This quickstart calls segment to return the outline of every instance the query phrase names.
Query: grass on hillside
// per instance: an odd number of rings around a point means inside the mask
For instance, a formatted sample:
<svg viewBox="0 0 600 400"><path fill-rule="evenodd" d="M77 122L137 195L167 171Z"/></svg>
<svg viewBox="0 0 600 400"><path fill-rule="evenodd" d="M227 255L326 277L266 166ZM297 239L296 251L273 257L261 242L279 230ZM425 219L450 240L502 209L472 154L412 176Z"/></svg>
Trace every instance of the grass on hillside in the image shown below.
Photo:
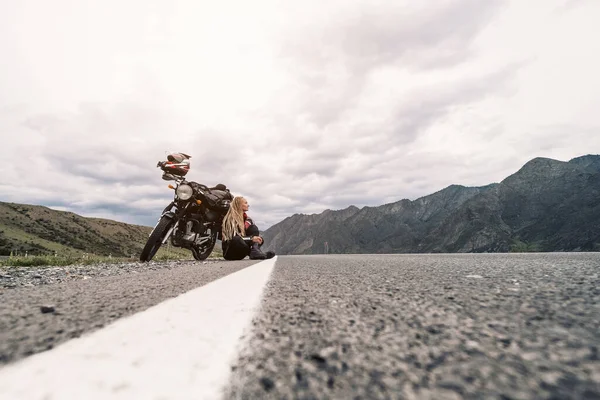
<svg viewBox="0 0 600 400"><path fill-rule="evenodd" d="M23 266L27 267L34 266L56 266L79 265L109 264L129 262L139 262L139 258L113 257L100 256L92 254L84 254L82 255L70 255L58 256L49 255L27 256L12 256L0 261L0 267L10 267ZM190 251L187 255L180 252L175 252L160 248L153 261L188 260L194 261ZM223 258L220 249L214 249L208 259L214 259Z"/></svg>
<svg viewBox="0 0 600 400"><path fill-rule="evenodd" d="M510 246L510 252L518 253L531 252L540 252L541 250L541 246L537 243L529 243L521 241L517 239L513 239L512 243Z"/></svg>

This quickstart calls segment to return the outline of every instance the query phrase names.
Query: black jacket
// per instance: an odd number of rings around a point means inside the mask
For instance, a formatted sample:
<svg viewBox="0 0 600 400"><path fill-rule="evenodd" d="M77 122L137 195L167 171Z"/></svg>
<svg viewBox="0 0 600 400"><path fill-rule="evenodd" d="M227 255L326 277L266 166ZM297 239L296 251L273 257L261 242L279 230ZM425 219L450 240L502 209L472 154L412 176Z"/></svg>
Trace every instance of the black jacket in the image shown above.
<svg viewBox="0 0 600 400"><path fill-rule="evenodd" d="M252 236L260 236L258 228L248 216L244 212L244 221L246 228L247 240L236 234L231 240L227 240L222 241L222 247L223 255L226 260L241 260L250 254L251 247L253 242L248 238ZM264 238L263 241L259 246L260 248L264 243Z"/></svg>

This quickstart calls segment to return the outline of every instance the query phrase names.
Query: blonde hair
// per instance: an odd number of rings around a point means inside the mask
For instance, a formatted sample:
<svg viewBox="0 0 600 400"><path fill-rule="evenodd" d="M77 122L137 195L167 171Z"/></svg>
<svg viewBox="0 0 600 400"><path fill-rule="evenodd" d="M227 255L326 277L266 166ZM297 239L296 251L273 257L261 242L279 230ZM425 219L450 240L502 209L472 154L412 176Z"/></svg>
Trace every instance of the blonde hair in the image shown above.
<svg viewBox="0 0 600 400"><path fill-rule="evenodd" d="M236 234L243 236L245 236L245 229L242 204L245 199L241 196L235 196L231 203L230 207L223 220L222 225L222 233L223 239L227 241L232 239Z"/></svg>

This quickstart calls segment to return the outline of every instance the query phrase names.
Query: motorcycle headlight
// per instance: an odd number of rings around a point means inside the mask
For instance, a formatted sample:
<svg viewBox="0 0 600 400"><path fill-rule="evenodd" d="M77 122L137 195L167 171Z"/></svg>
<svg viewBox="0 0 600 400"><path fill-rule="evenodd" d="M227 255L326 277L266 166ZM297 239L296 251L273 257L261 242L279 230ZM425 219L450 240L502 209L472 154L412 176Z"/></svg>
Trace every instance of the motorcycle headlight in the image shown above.
<svg viewBox="0 0 600 400"><path fill-rule="evenodd" d="M177 197L182 200L187 200L191 198L193 194L193 190L191 186L183 184L177 187L176 192Z"/></svg>

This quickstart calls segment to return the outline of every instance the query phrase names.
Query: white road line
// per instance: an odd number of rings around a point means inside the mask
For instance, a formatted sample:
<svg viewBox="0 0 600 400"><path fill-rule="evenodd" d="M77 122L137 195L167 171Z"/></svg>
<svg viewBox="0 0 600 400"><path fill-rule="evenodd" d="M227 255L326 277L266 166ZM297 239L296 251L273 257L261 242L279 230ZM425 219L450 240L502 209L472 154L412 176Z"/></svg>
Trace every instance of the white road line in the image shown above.
<svg viewBox="0 0 600 400"><path fill-rule="evenodd" d="M252 319L260 306L263 290L275 265L276 257L256 264L152 307L143 312L119 320L103 329L70 341L49 351L35 355L0 369L0 399L20 400L107 399L219 399L230 375L232 363L243 343L240 339L250 331Z"/></svg>

